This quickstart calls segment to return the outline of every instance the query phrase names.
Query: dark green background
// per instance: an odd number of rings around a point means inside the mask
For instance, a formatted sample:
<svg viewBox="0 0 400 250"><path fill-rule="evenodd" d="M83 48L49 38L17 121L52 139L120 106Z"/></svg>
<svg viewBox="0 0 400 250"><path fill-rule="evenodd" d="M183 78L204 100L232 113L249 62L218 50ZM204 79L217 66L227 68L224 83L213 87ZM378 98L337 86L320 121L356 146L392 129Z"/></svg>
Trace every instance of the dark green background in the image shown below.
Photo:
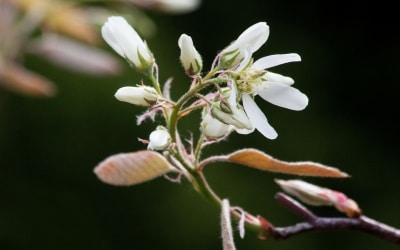
<svg viewBox="0 0 400 250"><path fill-rule="evenodd" d="M244 29L258 21L265 21L270 25L271 33L268 42L255 54L256 58L271 54L297 52L302 56L302 62L275 67L272 71L292 76L296 82L294 86L309 96L310 103L305 111L297 112L279 108L256 99L280 135L273 141L264 138L257 132L247 136L232 134L228 141L207 149L203 154L226 153L244 147L255 147L285 161L310 160L337 167L353 176L346 180L311 178L304 178L311 182L343 191L358 202L367 216L400 228L399 176L398 115L400 52L396 8L387 2L266 0L232 1L217 1L205 0L198 11L188 15L170 16L157 13L149 13L158 26L157 35L147 41L159 64L161 81L173 76L172 96L178 97L190 84L179 65L177 39L182 32L191 35L198 50L203 56L205 69L209 68L216 53L239 35ZM50 99L25 98L0 89L0 249L46 250L81 249L112 250L139 249L221 249L219 222L219 211L200 197L185 180L180 184L173 184L162 178L134 187L114 187L101 183L93 173L94 165L113 153L134 151L145 148L136 138L145 138L157 124L147 123L137 128L134 118L144 110L116 100L113 95L119 87L140 82L140 75L127 67L119 77L89 77L62 70L37 57L26 57L25 65L55 81L59 90L58 96ZM211 184L219 194L252 213L262 215L279 227L299 222L299 218L284 209L274 201L274 195L279 189L273 182L274 178L297 178L292 176L278 175L237 166L215 165L205 169ZM395 245L360 232L338 231L306 233L284 241L260 241L249 231L243 240L235 233L237 249L399 249ZM198 114L194 114L181 126L185 137L191 122L197 133ZM331 208L311 208L318 214L329 216L340 215Z"/></svg>

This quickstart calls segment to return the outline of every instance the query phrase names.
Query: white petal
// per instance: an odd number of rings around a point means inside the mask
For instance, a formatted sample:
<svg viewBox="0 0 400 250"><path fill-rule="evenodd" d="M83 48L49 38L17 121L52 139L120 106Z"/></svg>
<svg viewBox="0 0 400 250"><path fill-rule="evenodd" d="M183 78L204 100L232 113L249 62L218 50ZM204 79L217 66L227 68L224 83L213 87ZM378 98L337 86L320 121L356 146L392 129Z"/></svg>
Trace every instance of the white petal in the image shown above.
<svg viewBox="0 0 400 250"><path fill-rule="evenodd" d="M280 74L274 73L270 71L266 71L268 72L262 77L264 78L268 81L273 82L279 82L284 83L288 85L290 85L294 84L294 80L290 77L284 76Z"/></svg>
<svg viewBox="0 0 400 250"><path fill-rule="evenodd" d="M122 50L122 54L123 56L128 58L136 64L140 63L137 57L137 51L136 51L138 43L142 41L139 36L136 32L127 22L123 17L117 16L113 16L109 17L103 27L105 27L112 39L114 46L109 43L109 45L115 50L115 44L119 47L118 53L121 55L120 51Z"/></svg>
<svg viewBox="0 0 400 250"><path fill-rule="evenodd" d="M308 99L306 95L301 92L297 89L289 86L283 83L277 82L267 82L265 88L257 92L263 99L275 105L285 108L298 111L304 109L308 104Z"/></svg>
<svg viewBox="0 0 400 250"><path fill-rule="evenodd" d="M253 132L254 132L255 128L254 126L251 130L247 129L239 129L235 128L235 131L240 134L249 134Z"/></svg>
<svg viewBox="0 0 400 250"><path fill-rule="evenodd" d="M231 106L235 106L237 103L237 91L238 93L237 87L235 82L232 82L231 93L230 92L229 100L228 101Z"/></svg>
<svg viewBox="0 0 400 250"><path fill-rule="evenodd" d="M250 57L253 52L258 50L267 40L269 36L269 26L264 22L260 22L253 25L248 28L234 41L220 53L222 62L229 62L230 66L235 67L245 56L245 50L248 46L250 53ZM236 56L236 58L232 57Z"/></svg>
<svg viewBox="0 0 400 250"><path fill-rule="evenodd" d="M295 53L291 53L289 54L281 54L266 56L259 59L255 62L253 63L252 68L257 70L261 70L269 68L283 64L291 62L294 62L301 61L301 57L297 54Z"/></svg>
<svg viewBox="0 0 400 250"><path fill-rule="evenodd" d="M271 139L275 139L277 137L277 133L271 125L269 124L267 119L263 112L260 109L255 102L252 97L247 94L243 94L242 98L245 111L253 125L257 130L267 138Z"/></svg>
<svg viewBox="0 0 400 250"><path fill-rule="evenodd" d="M117 52L120 56L124 57L125 56L123 51L121 47L120 47L113 34L113 31L110 26L106 24L102 26L101 31L102 36L103 38L112 49Z"/></svg>
<svg viewBox="0 0 400 250"><path fill-rule="evenodd" d="M236 70L238 72L242 71L248 64L252 56L251 47L252 46L246 46L243 51L243 58Z"/></svg>
<svg viewBox="0 0 400 250"><path fill-rule="evenodd" d="M258 50L267 40L269 36L269 26L264 22L260 22L251 26L247 29L239 36L237 40L239 44L241 44L244 46L251 45L251 51L254 52Z"/></svg>

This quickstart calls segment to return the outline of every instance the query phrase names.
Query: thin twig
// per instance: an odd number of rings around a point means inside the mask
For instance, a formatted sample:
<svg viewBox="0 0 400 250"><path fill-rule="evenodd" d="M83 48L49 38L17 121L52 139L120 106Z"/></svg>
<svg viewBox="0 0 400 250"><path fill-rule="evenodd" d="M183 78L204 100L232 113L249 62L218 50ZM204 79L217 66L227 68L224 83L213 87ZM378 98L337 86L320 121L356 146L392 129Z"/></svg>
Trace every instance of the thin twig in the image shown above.
<svg viewBox="0 0 400 250"><path fill-rule="evenodd" d="M358 231L366 233L396 244L400 244L400 230L367 217L363 215L359 217L353 218L344 217L342 218L318 217L306 208L296 201L282 193L278 193L276 196L277 201L282 205L291 211L299 215L307 221L284 227L275 227L271 228L272 233L271 237L275 239L285 239L304 232L328 230L340 230L345 229Z"/></svg>

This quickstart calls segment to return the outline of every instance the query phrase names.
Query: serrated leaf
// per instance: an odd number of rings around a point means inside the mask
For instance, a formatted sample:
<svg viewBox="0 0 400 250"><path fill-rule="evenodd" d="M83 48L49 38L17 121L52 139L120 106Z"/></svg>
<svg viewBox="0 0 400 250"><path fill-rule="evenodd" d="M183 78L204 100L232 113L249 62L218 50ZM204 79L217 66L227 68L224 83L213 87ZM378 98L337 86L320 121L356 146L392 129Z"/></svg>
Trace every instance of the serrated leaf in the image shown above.
<svg viewBox="0 0 400 250"><path fill-rule="evenodd" d="M287 162L276 159L265 153L255 149L243 149L230 154L227 156L227 160L231 162L262 170L281 173L287 174L302 175L307 176L330 177L350 177L347 173L342 172L338 169L321 164L313 162L308 161L300 162Z"/></svg>
<svg viewBox="0 0 400 250"><path fill-rule="evenodd" d="M94 172L100 180L108 184L122 186L133 185L148 181L174 170L174 169L162 155L156 152L144 150L130 153L121 153L110 156L100 163L94 168Z"/></svg>

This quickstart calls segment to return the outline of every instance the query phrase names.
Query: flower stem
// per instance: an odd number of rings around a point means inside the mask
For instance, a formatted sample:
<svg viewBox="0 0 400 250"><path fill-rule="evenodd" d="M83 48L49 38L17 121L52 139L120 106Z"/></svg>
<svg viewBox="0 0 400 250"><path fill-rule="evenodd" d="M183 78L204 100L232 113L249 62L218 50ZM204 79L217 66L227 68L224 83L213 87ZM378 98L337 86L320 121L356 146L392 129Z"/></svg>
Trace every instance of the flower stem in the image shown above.
<svg viewBox="0 0 400 250"><path fill-rule="evenodd" d="M212 190L202 172L196 169L192 171L191 172L193 178L193 182L192 183L195 189L207 200L213 203L220 209L222 205L222 201L220 197Z"/></svg>
<svg viewBox="0 0 400 250"><path fill-rule="evenodd" d="M147 74L148 77L152 83L153 86L156 90L158 94L162 96L162 92L160 86L160 85L156 78L152 72L151 72Z"/></svg>

